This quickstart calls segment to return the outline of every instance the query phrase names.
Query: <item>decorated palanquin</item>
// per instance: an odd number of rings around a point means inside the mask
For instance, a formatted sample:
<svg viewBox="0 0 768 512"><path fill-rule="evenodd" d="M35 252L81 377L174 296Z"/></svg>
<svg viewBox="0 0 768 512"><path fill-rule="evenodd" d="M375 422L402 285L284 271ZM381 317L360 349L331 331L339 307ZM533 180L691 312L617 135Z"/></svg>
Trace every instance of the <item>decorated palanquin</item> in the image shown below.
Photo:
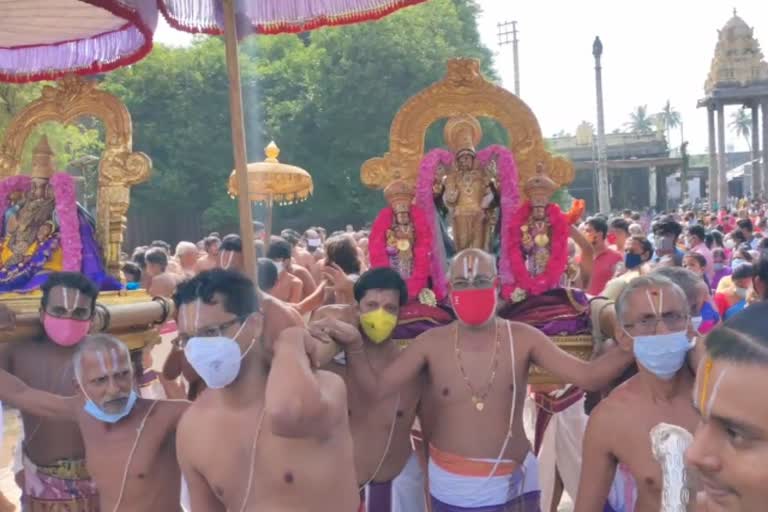
<svg viewBox="0 0 768 512"><path fill-rule="evenodd" d="M16 329L0 333L0 342L39 339L43 332L39 320L40 288L51 271L81 271L101 286L94 327L94 331L107 331L118 336L134 350L160 340L155 323L165 321L172 313L172 304L164 300L153 300L144 290L127 292L121 289L120 252L124 236L131 186L148 180L152 163L145 154L132 151L132 128L130 115L125 106L114 96L97 88L96 83L70 75L53 86L44 86L40 98L32 102L11 120L0 142L0 301L16 314ZM103 123L105 134L105 150L100 159L95 218L77 204L76 184L72 176L56 169L53 152L43 136L34 148L31 169L22 169L22 154L26 143L35 129L45 122L70 123L84 116L93 116Z"/></svg>
<svg viewBox="0 0 768 512"><path fill-rule="evenodd" d="M471 59L450 59L446 77L409 99L397 114L390 129L390 149L384 156L368 160L361 168L361 179L366 186L383 189L390 207L384 209L373 226L369 246L372 265L395 267L408 281L412 304L424 305L424 298L433 297L436 311L448 312L443 306L447 291L446 265L454 252L469 248L478 248L497 255L503 303L498 312L503 318L524 322L539 328L565 350L585 360L592 352L592 306L583 291L565 287L569 273L568 240L572 223L579 218L584 203L575 202L566 213L552 201L552 194L572 181L575 172L568 160L547 153L538 123L528 106L513 94L483 78L478 61ZM506 132L509 145L490 145L481 149L483 134L479 118L493 118ZM447 119L443 135L446 147L424 151L426 129L441 119ZM422 324L411 332L400 331L397 337L418 334L427 328L450 321L448 316ZM530 383L555 383L551 377L534 367ZM397 214L407 210L416 229L401 229ZM420 229L414 219L423 219L425 227ZM431 293L421 291L426 281ZM415 187L411 201L408 186ZM419 253L431 247L431 255Z"/></svg>

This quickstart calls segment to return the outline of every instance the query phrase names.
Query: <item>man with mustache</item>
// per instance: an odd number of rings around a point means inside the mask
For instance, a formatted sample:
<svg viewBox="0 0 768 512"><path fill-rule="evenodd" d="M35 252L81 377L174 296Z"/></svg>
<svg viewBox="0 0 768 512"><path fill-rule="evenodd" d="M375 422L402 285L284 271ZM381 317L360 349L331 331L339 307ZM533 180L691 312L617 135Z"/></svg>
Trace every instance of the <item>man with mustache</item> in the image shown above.
<svg viewBox="0 0 768 512"><path fill-rule="evenodd" d="M79 391L74 396L62 396L33 388L7 372L0 370L0 400L13 405L26 413L50 420L74 422L82 434L88 468L99 493L99 503L78 510L96 510L120 512L145 512L151 510L181 512L180 500L181 478L179 466L176 459L175 434L179 419L188 406L187 401L157 401L138 398L135 388L134 371L128 348L119 340L107 334L88 336L79 343L73 358L74 374ZM27 483L28 488L45 485L42 479ZM32 508L32 510L72 510L63 508Z"/></svg>

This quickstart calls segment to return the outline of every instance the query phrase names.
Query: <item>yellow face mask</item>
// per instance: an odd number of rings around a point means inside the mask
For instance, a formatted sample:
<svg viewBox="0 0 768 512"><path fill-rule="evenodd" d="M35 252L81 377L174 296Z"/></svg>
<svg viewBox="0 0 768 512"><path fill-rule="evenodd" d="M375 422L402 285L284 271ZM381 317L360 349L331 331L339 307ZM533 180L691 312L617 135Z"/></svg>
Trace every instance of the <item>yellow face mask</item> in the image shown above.
<svg viewBox="0 0 768 512"><path fill-rule="evenodd" d="M360 316L360 324L367 337L374 343L379 344L389 339L397 324L397 317L381 308L361 315Z"/></svg>

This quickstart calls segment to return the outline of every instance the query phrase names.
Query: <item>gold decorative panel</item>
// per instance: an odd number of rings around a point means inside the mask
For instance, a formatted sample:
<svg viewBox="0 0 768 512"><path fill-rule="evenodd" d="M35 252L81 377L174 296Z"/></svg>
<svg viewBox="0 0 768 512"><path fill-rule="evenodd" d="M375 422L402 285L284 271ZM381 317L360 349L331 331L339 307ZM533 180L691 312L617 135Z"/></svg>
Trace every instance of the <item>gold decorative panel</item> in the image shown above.
<svg viewBox="0 0 768 512"><path fill-rule="evenodd" d="M146 154L132 151L132 126L130 114L124 104L115 96L99 89L96 83L71 74L52 86L44 87L40 98L31 103L12 120L0 145L0 179L20 173L22 154L26 140L35 128L45 122L71 123L81 117L90 116L97 118L103 123L106 133L105 150L100 160L99 173L96 235L102 249L106 268L111 275L120 277L120 251L124 236L131 186L146 181L151 174L151 160Z"/></svg>
<svg viewBox="0 0 768 512"><path fill-rule="evenodd" d="M507 131L510 150L515 154L521 183L535 175L537 164L542 163L549 172L550 177L560 185L567 185L573 180L574 172L572 164L562 157L554 157L546 151L538 121L528 106L517 96L485 79L481 74L479 61L475 59L453 59L448 61L446 76L440 81L423 90L408 100L395 116L390 129L389 151L382 156L370 159L364 163L361 169L361 180L368 187L381 189L394 180L403 179L415 186L421 159L425 151L425 136L429 127L440 119L467 114L477 117L487 117L495 120Z"/></svg>

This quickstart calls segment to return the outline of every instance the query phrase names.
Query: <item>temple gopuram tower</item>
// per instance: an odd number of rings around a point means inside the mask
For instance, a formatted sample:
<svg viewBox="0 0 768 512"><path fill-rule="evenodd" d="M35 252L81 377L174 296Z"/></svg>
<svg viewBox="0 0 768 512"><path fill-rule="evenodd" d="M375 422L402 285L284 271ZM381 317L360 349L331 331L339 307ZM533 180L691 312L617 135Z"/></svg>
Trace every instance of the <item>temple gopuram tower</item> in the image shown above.
<svg viewBox="0 0 768 512"><path fill-rule="evenodd" d="M751 190L754 197L768 192L768 95L768 66L753 31L734 9L734 15L718 33L718 40L708 76L704 86L705 97L698 102L698 107L706 107L708 115L709 153L710 160L709 173L709 191L710 201L717 201L719 205L726 204L728 195L725 158L725 127L724 107L730 105L737 105L752 109L752 136L752 173ZM760 112L762 112L762 152L760 133ZM760 165L761 155L764 161Z"/></svg>

